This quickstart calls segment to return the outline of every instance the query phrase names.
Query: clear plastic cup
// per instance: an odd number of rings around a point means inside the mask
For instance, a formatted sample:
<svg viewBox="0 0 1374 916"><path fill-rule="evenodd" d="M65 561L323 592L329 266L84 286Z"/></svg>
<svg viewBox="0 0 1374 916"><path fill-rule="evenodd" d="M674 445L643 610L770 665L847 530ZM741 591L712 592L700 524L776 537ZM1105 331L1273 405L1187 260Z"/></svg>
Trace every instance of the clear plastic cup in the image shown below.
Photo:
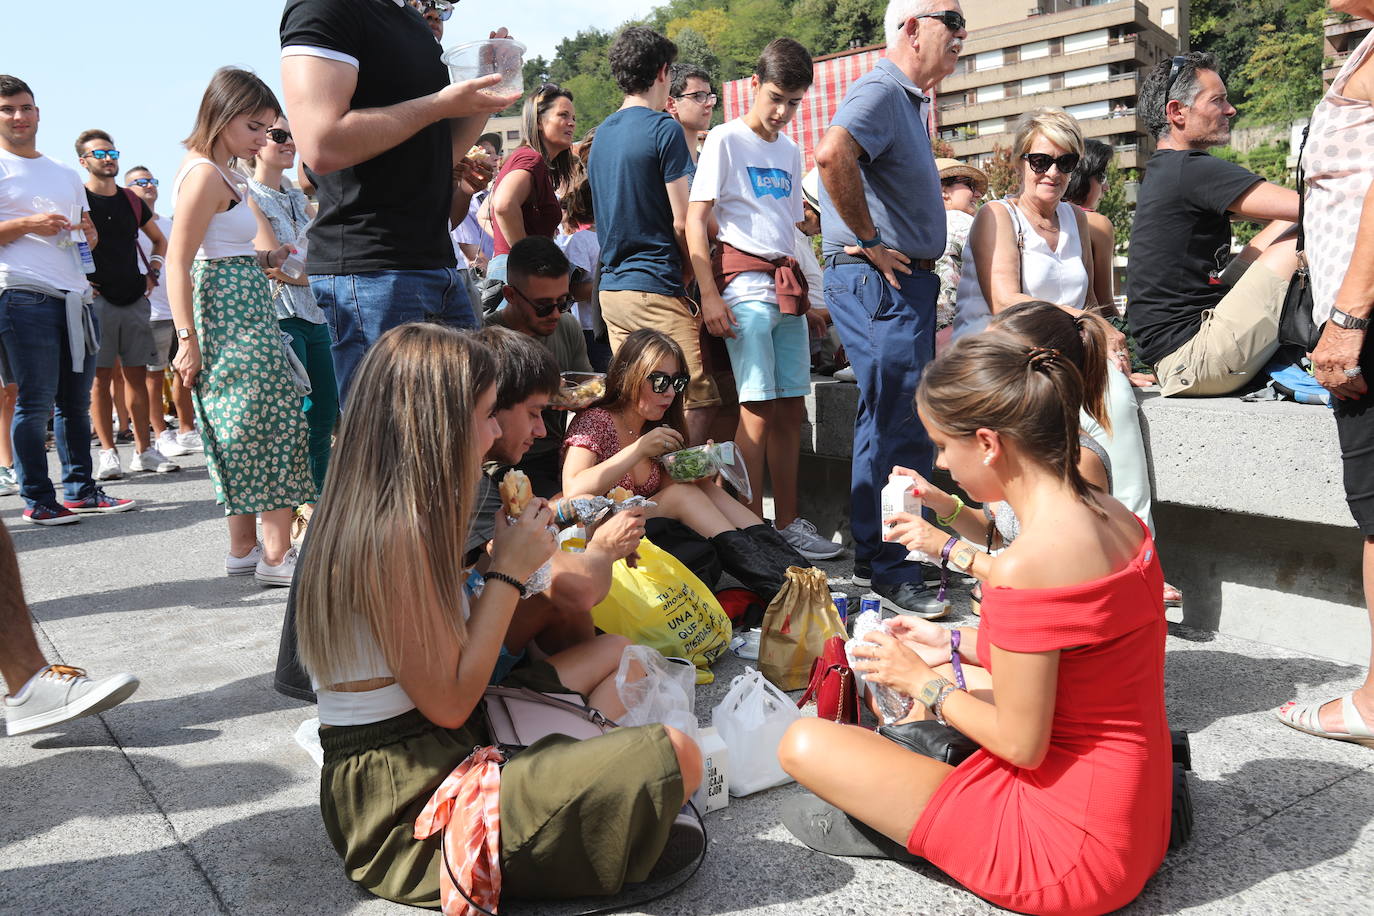
<svg viewBox="0 0 1374 916"><path fill-rule="evenodd" d="M513 39L505 38L492 38L458 45L443 52L441 59L448 68L453 83L471 80L495 73L500 74L503 80L495 86L486 87L482 91L492 95L503 96L523 93L523 69L525 45Z"/></svg>

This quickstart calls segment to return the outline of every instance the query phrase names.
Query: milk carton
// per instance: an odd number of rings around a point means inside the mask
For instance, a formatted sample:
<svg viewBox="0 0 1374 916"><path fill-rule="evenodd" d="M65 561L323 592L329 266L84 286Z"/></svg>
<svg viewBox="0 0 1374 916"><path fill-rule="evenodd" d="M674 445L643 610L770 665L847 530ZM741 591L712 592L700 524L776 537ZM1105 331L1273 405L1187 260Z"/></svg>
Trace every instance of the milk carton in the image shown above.
<svg viewBox="0 0 1374 916"><path fill-rule="evenodd" d="M881 518L885 521L882 527L882 538L888 541L891 537L891 528L886 523L886 519L898 513L905 513L919 517L922 511L922 501L915 490L912 478L893 474L880 493ZM938 559L929 556L922 551L912 550L907 555L907 560L934 564L939 563Z"/></svg>
<svg viewBox="0 0 1374 916"><path fill-rule="evenodd" d="M691 799L701 814L729 806L728 753L726 745L713 726L698 730L698 742L704 759L705 771L702 783Z"/></svg>

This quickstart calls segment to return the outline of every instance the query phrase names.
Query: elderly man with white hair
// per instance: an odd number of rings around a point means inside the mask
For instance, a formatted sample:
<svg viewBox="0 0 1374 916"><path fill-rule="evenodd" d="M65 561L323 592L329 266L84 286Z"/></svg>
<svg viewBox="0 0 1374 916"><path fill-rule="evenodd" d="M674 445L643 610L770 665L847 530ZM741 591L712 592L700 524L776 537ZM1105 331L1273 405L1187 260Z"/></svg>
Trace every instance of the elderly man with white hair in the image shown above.
<svg viewBox="0 0 1374 916"><path fill-rule="evenodd" d="M855 541L855 584L872 586L889 610L931 618L942 616L949 608L926 589L921 565L905 561L906 548L881 541L880 491L895 464L929 473L934 451L911 404L923 369L934 358L935 312L940 283L934 268L945 247L946 225L939 178L927 128L931 97L925 92L953 71L967 33L958 0L891 0L886 11L887 57L851 86L815 153L823 184L821 199L823 250L827 271L826 300L861 390L855 426L851 489L851 530Z"/></svg>

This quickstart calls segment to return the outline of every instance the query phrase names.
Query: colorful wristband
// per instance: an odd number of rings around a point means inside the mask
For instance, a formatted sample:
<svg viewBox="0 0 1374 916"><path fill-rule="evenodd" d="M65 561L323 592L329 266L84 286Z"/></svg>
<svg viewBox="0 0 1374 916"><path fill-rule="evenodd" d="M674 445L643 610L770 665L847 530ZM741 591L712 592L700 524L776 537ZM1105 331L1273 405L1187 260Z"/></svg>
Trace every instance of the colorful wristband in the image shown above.
<svg viewBox="0 0 1374 916"><path fill-rule="evenodd" d="M962 667L962 662L959 649L961 640L961 631L957 628L951 632L951 664L957 686L961 689L968 689Z"/></svg>
<svg viewBox="0 0 1374 916"><path fill-rule="evenodd" d="M941 516L937 514L936 518L938 525L946 527L952 525L965 507L964 501L957 494L952 496L955 504L954 510L948 516Z"/></svg>

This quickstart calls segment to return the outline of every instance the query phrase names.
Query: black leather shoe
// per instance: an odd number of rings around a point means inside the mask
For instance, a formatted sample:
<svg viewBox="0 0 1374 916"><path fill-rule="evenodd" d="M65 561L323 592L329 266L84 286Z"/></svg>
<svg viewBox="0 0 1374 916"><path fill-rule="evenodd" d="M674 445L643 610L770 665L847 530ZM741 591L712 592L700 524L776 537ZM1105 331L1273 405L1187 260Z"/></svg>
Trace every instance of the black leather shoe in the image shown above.
<svg viewBox="0 0 1374 916"><path fill-rule="evenodd" d="M917 616L928 620L932 620L944 617L951 610L948 601L937 598L936 593L921 582L911 582L892 585L874 585L873 590L880 598L883 607L898 614Z"/></svg>

